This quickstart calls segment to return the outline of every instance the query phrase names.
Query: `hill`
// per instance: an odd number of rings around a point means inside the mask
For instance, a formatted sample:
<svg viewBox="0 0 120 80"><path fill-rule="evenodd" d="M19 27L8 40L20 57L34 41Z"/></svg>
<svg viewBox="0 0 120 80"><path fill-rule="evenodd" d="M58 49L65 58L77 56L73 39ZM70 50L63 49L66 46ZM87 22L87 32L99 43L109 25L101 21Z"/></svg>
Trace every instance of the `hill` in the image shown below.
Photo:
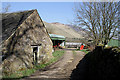
<svg viewBox="0 0 120 80"><path fill-rule="evenodd" d="M53 34L61 35L66 37L69 38L81 38L79 39L83 38L83 35L80 34L73 29L68 25L62 24L57 22L53 23L50 23L44 22L46 29L47 27L48 33Z"/></svg>
<svg viewBox="0 0 120 80"><path fill-rule="evenodd" d="M88 34L89 33L90 33L88 30L84 29L81 27L76 26L72 25L66 25L68 26L75 30L75 31L84 37L89 37Z"/></svg>

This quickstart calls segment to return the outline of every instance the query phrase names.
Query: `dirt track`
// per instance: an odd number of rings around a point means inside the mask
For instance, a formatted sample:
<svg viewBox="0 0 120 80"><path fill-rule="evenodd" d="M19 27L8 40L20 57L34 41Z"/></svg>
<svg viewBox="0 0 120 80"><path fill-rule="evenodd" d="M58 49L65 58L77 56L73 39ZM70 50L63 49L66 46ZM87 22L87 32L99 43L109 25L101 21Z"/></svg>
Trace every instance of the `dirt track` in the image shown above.
<svg viewBox="0 0 120 80"><path fill-rule="evenodd" d="M77 54L73 54L72 50L65 50L65 53L62 59L57 62L49 67L47 70L41 71L37 71L32 75L21 80L69 80L70 78L70 76L72 72L72 70L76 68L76 66L79 62L84 56L85 54L84 53L80 51L76 51Z"/></svg>

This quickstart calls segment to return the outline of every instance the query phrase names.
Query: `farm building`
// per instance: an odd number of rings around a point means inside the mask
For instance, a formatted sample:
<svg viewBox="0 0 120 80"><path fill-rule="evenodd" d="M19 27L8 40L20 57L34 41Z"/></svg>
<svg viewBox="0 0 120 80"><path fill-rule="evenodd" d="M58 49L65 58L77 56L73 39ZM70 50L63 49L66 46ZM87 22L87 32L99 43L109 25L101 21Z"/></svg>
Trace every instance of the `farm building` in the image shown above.
<svg viewBox="0 0 120 80"><path fill-rule="evenodd" d="M76 48L80 47L82 43L78 42L80 43L76 42L66 42L66 47L71 48ZM84 43L83 45L85 45Z"/></svg>
<svg viewBox="0 0 120 80"><path fill-rule="evenodd" d="M37 11L38 10L30 10L28 11L18 12L12 13L8 13L2 14L2 47L2 51L3 61L0 67L3 67L3 73L6 72L12 72L23 69L32 68L34 64L40 64L44 62L44 63L48 61L49 61L50 58L52 58L52 45L53 45L51 40L43 23Z"/></svg>
<svg viewBox="0 0 120 80"><path fill-rule="evenodd" d="M108 43L107 45L110 46L115 46L120 47L120 40L117 38L112 38Z"/></svg>
<svg viewBox="0 0 120 80"><path fill-rule="evenodd" d="M57 46L65 47L65 37L60 35L53 34L49 34L50 37L53 43L53 47L59 47Z"/></svg>

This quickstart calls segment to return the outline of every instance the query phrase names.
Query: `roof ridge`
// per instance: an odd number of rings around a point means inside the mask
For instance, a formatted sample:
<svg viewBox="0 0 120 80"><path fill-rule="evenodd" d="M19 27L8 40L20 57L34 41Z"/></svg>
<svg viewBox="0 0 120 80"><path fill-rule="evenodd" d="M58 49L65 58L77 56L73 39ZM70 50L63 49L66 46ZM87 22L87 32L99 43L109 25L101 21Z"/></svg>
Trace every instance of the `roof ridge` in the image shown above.
<svg viewBox="0 0 120 80"><path fill-rule="evenodd" d="M25 12L34 11L38 9L33 9L31 10L24 10L12 12L2 13L3 14L7 14L18 13Z"/></svg>

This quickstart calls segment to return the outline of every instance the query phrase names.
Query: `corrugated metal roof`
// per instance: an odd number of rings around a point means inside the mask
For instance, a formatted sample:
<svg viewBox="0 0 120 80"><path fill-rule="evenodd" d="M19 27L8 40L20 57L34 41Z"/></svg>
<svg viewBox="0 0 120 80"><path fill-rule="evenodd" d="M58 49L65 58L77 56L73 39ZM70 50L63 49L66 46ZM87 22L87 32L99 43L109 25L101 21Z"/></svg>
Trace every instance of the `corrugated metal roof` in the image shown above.
<svg viewBox="0 0 120 80"><path fill-rule="evenodd" d="M64 38L65 40L65 37L60 35L53 34L49 34L50 37L53 38Z"/></svg>
<svg viewBox="0 0 120 80"><path fill-rule="evenodd" d="M113 37L112 39L118 40L118 37Z"/></svg>
<svg viewBox="0 0 120 80"><path fill-rule="evenodd" d="M119 45L120 41L117 39L111 39L108 43L107 45L110 46L118 46L119 48Z"/></svg>

